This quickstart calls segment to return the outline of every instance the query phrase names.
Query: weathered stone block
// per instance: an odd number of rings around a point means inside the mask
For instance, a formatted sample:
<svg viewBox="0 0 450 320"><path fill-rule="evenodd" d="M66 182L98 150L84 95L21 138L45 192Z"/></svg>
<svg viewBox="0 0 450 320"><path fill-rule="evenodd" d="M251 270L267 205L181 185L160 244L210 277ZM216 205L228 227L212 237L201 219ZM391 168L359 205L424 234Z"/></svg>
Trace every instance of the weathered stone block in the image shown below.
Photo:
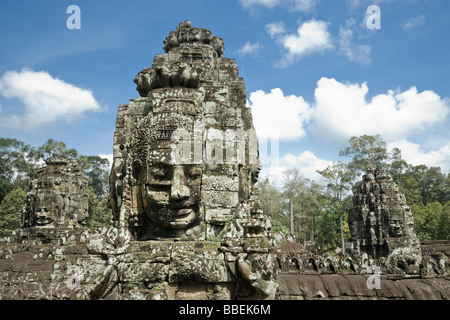
<svg viewBox="0 0 450 320"><path fill-rule="evenodd" d="M238 192L232 191L222 191L206 190L202 190L202 197L204 206L208 206L212 208L217 207L232 207L238 203Z"/></svg>
<svg viewBox="0 0 450 320"><path fill-rule="evenodd" d="M355 295L355 296L362 297L373 297L377 296L375 291L368 288L367 283L367 278L361 275L344 275L344 276L348 281L352 290L354 291Z"/></svg>
<svg viewBox="0 0 450 320"><path fill-rule="evenodd" d="M321 277L315 276L303 275L298 277L298 284L301 291L302 291L305 298L328 298L329 296L327 290L326 291Z"/></svg>
<svg viewBox="0 0 450 320"><path fill-rule="evenodd" d="M341 275L320 275L324 285L324 289L328 292L330 298L333 297L343 297L354 296L354 292L351 288L350 284L346 278Z"/></svg>

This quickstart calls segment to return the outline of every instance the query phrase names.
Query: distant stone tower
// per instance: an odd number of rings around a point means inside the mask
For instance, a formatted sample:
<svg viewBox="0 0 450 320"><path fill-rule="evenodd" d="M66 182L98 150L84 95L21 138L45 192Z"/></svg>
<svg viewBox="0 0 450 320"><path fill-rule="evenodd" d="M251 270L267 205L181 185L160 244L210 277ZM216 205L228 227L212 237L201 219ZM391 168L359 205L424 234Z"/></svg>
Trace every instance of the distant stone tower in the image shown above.
<svg viewBox="0 0 450 320"><path fill-rule="evenodd" d="M23 228L20 233L22 238L40 238L45 242L57 238L61 231L84 227L88 216L88 205L87 182L84 178L81 170L79 169L76 161L65 157L53 155L45 160L46 165L38 170L36 178L30 182L30 190L26 196L26 204L23 211Z"/></svg>
<svg viewBox="0 0 450 320"><path fill-rule="evenodd" d="M389 174L382 168L368 169L362 180L357 184L353 200L353 207L350 209L348 218L353 248L357 252L364 252L370 255L374 258L387 257L398 254L411 254L420 255L421 250L419 240L414 232L414 223L412 214L410 209L406 202L404 194L400 192L397 184L393 182Z"/></svg>

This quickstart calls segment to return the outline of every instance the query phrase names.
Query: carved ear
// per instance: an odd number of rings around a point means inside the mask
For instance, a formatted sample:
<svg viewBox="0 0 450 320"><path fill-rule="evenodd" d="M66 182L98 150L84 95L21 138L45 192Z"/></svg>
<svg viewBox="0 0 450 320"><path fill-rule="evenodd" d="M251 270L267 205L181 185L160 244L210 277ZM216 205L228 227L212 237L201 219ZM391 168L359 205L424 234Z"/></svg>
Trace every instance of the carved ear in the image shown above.
<svg viewBox="0 0 450 320"><path fill-rule="evenodd" d="M132 175L134 179L138 180L141 172L142 170L142 164L141 160L137 159L133 161L132 166Z"/></svg>

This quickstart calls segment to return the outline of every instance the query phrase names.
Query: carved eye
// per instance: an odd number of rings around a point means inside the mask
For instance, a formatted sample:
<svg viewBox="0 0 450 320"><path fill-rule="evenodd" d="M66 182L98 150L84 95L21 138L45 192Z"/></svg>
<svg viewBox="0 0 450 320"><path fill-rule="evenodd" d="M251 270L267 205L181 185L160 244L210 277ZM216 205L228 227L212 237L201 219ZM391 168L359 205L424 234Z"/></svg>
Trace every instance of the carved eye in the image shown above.
<svg viewBox="0 0 450 320"><path fill-rule="evenodd" d="M152 174L155 179L162 179L166 178L166 174L165 170L164 170L161 168L155 168L154 170L153 168Z"/></svg>
<svg viewBox="0 0 450 320"><path fill-rule="evenodd" d="M202 172L202 169L198 167L193 167L189 169L188 174L190 177L195 179L201 176Z"/></svg>
<svg viewBox="0 0 450 320"><path fill-rule="evenodd" d="M170 180L171 178L171 170L165 166L156 166L151 169L151 174L154 179L159 181L163 181Z"/></svg>

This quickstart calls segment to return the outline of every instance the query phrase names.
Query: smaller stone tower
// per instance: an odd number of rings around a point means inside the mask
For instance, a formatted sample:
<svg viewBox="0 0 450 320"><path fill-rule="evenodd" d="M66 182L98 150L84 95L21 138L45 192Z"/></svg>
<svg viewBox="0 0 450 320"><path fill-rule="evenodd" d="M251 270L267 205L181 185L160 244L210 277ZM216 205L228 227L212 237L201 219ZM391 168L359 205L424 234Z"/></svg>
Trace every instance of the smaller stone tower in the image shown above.
<svg viewBox="0 0 450 320"><path fill-rule="evenodd" d="M414 232L414 223L412 214L410 208L406 203L405 195L400 192L397 184L393 182L390 175L383 169L379 167L375 169L368 169L362 180L356 185L355 192L353 199L353 206L349 212L348 220L350 228L352 248L358 253L364 252L376 259L382 257L388 257L392 255L403 254L407 254L420 255L421 250L419 240Z"/></svg>
<svg viewBox="0 0 450 320"><path fill-rule="evenodd" d="M26 203L23 212L23 228L20 233L20 240L38 238L44 242L48 242L57 238L61 231L71 230L82 227L86 224L86 220L88 216L88 205L87 182L84 178L81 170L79 169L75 160L60 156L53 155L45 160L46 165L38 170L36 178L30 182L30 190L27 194L26 199Z"/></svg>

